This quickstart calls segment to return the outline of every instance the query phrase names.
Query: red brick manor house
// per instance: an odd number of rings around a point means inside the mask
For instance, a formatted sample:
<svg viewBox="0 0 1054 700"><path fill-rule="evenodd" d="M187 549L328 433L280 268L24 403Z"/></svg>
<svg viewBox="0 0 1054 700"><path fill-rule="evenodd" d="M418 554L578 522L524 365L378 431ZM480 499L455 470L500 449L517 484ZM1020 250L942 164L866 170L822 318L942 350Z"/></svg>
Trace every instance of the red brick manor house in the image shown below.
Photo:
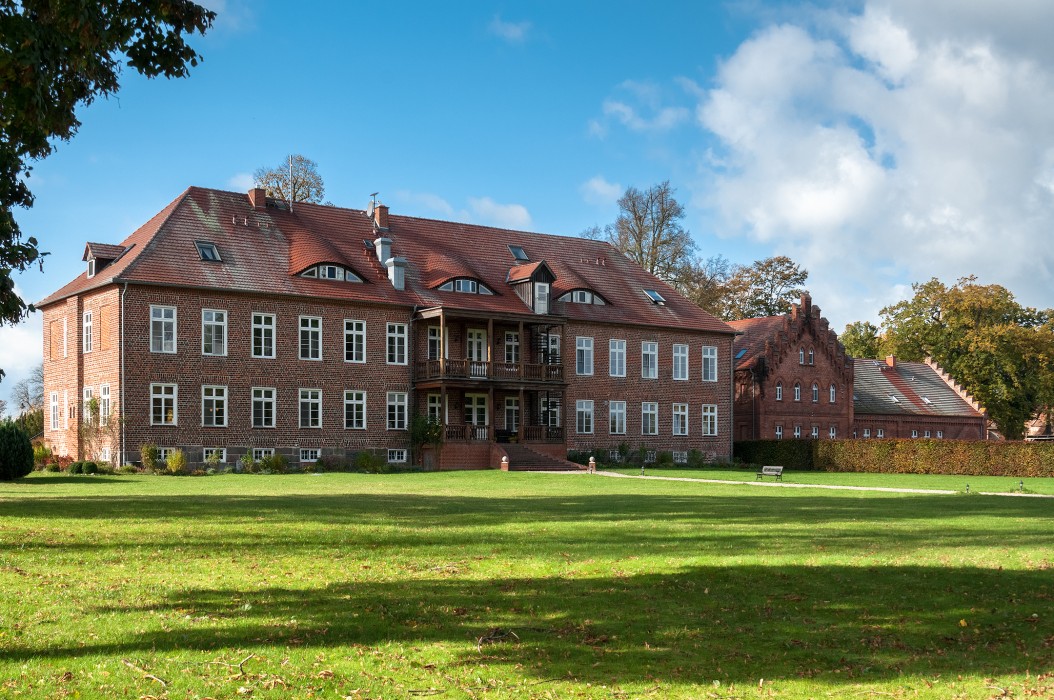
<svg viewBox="0 0 1054 700"><path fill-rule="evenodd" d="M44 315L45 439L58 454L123 462L137 460L141 444L154 443L165 453L179 447L195 465L214 454L228 463L247 453L259 458L280 452L296 464L329 457L349 460L365 449L396 463L409 460L409 426L414 414L428 415L443 424L443 448L423 453L426 468L493 468L507 454L516 459L527 449L559 459L570 449L629 447L672 451L679 460L695 449L719 459L731 455L733 329L699 309L604 242L392 215L382 203L363 210L276 201L254 188L247 195L192 187L119 244L86 243L84 273L38 304ZM106 428L99 439L86 440L83 422Z"/></svg>

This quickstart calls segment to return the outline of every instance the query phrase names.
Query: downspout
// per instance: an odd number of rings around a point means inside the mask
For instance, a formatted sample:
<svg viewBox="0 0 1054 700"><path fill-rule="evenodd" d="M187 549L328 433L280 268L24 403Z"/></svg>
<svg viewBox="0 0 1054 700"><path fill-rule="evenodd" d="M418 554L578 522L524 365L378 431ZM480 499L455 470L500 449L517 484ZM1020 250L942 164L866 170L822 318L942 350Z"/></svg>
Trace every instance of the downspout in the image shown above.
<svg viewBox="0 0 1054 700"><path fill-rule="evenodd" d="M754 368L752 365L750 369L752 384L751 390L752 404L752 440L757 440L756 408L756 386Z"/></svg>
<svg viewBox="0 0 1054 700"><path fill-rule="evenodd" d="M126 281L121 292L120 313L119 329L121 342L120 343L120 405L118 415L118 420L123 420L125 408L125 331L125 298L128 287L128 282ZM127 462L126 447L126 441L127 423L123 421L120 427L120 433L121 437L120 442L121 453L119 466L123 466Z"/></svg>

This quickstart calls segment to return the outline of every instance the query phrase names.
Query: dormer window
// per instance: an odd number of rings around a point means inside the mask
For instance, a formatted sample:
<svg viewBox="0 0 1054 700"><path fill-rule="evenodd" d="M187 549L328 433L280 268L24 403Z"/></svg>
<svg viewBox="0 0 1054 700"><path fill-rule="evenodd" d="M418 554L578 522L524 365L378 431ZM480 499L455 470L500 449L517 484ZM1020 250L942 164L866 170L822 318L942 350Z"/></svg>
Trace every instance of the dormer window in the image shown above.
<svg viewBox="0 0 1054 700"><path fill-rule="evenodd" d="M666 301L656 290L645 289L644 292L649 298L652 302L658 305L665 305Z"/></svg>
<svg viewBox="0 0 1054 700"><path fill-rule="evenodd" d="M96 273L96 262L94 258L92 258L87 261L87 278L93 278Z"/></svg>
<svg viewBox="0 0 1054 700"><path fill-rule="evenodd" d="M222 261L217 248L215 244L207 241L197 241L195 243L199 256L202 261L213 261L218 262Z"/></svg>
<svg viewBox="0 0 1054 700"><path fill-rule="evenodd" d="M607 302L597 294L589 290L573 290L562 295L557 301L583 304L606 305Z"/></svg>
<svg viewBox="0 0 1054 700"><path fill-rule="evenodd" d="M439 286L439 291L450 291L469 294L494 295L494 292L484 284L476 280L468 278L458 278L453 280L450 280Z"/></svg>
<svg viewBox="0 0 1054 700"><path fill-rule="evenodd" d="M529 258L521 246L513 245L509 245L508 247L515 260L518 262L525 262L529 261Z"/></svg>
<svg viewBox="0 0 1054 700"><path fill-rule="evenodd" d="M362 283L363 281L356 273L349 269L342 266L331 264L323 264L306 269L300 276L310 278L316 278L334 281L342 281L354 283Z"/></svg>

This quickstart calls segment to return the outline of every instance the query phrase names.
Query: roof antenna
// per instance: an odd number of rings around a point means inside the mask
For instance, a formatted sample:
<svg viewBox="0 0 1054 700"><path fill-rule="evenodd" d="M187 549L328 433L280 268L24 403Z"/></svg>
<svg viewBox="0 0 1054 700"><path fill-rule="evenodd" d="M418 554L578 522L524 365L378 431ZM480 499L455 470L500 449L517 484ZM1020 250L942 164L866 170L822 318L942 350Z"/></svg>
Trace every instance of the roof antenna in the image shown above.
<svg viewBox="0 0 1054 700"><path fill-rule="evenodd" d="M370 195L371 199L367 207L366 213L368 217L372 219L376 208L377 202L376 198L379 192L375 192Z"/></svg>
<svg viewBox="0 0 1054 700"><path fill-rule="evenodd" d="M289 171L287 200L290 213L293 211L293 200L292 196L293 182L293 165L292 156L291 153L288 157L288 165Z"/></svg>

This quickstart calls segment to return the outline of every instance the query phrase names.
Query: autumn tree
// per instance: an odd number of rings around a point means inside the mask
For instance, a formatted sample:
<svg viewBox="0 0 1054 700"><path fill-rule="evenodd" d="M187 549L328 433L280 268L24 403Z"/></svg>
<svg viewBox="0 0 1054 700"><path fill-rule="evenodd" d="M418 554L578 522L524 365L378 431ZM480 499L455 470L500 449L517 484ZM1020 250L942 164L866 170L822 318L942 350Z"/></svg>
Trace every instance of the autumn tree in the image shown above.
<svg viewBox="0 0 1054 700"><path fill-rule="evenodd" d="M731 320L780 315L788 312L793 302L797 301L805 291L803 287L809 273L787 256L776 256L757 261L751 265L737 267L726 282L721 315L727 320Z"/></svg>
<svg viewBox="0 0 1054 700"><path fill-rule="evenodd" d="M878 359L882 357L881 340L878 334L879 330L873 323L857 321L846 325L845 329L839 338L845 348L847 354L855 358Z"/></svg>
<svg viewBox="0 0 1054 700"><path fill-rule="evenodd" d="M1049 362L1054 355L1054 331L1051 324L1051 312L1021 306L1010 291L999 285L979 285L974 277L965 277L948 287L935 278L927 282L913 285L914 297L882 309L883 351L909 361L919 361L928 355L942 366L982 404L1003 435L1009 439L1021 439L1025 425L1054 393Z"/></svg>
<svg viewBox="0 0 1054 700"><path fill-rule="evenodd" d="M19 381L12 387L10 396L13 410L18 416L18 422L31 437L43 431L44 421L44 387L43 364L41 363L34 367L29 376Z"/></svg>
<svg viewBox="0 0 1054 700"><path fill-rule="evenodd" d="M324 183L318 172L316 162L300 154L294 154L287 157L283 163L274 168L260 167L254 173L255 186L265 188L267 196L286 201L298 202L323 203L325 190Z"/></svg>

